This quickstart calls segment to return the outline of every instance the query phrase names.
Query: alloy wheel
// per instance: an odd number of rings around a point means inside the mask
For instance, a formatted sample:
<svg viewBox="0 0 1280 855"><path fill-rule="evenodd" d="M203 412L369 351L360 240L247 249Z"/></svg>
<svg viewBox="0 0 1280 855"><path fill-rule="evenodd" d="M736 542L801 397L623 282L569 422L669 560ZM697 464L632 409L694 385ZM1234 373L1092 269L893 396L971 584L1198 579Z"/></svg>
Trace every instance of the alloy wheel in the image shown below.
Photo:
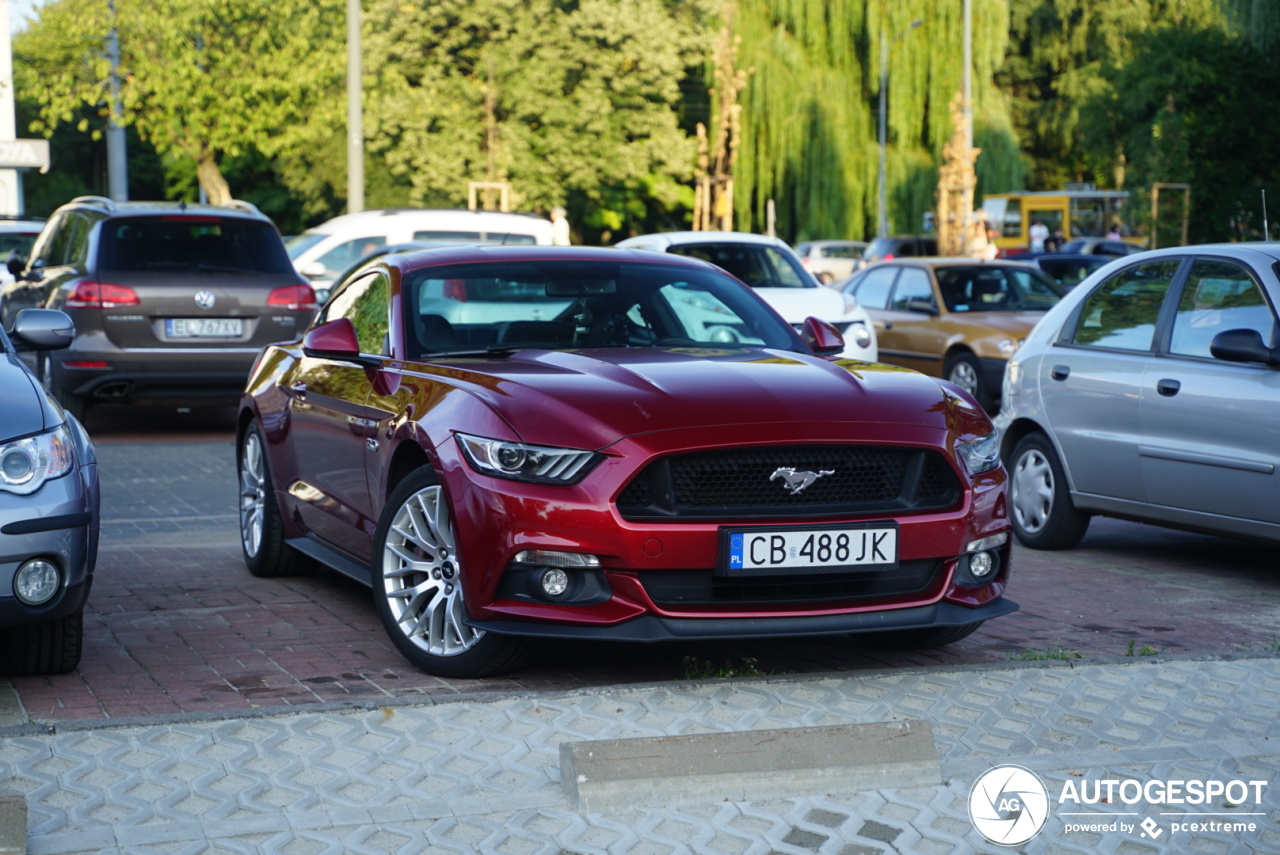
<svg viewBox="0 0 1280 855"><path fill-rule="evenodd" d="M979 387L979 379L976 371L971 363L965 360L955 362L950 372L949 381L960 387L972 395L977 396Z"/></svg>
<svg viewBox="0 0 1280 855"><path fill-rule="evenodd" d="M1038 449L1030 448L1016 460L1011 480L1011 504L1016 521L1023 530L1031 534L1039 533L1046 525L1053 510L1054 490L1054 475L1048 458Z"/></svg>
<svg viewBox="0 0 1280 855"><path fill-rule="evenodd" d="M263 541L265 503L267 499L265 465L261 441L255 430L247 434L241 453L240 472L240 525L243 548L248 557L255 558L261 549Z"/></svg>
<svg viewBox="0 0 1280 855"><path fill-rule="evenodd" d="M408 641L429 655L441 657L456 656L472 649L486 634L465 624L464 589L461 584L461 566L456 555L454 533L445 495L439 485L429 485L412 494L396 511L387 534L381 560L383 589L392 620Z"/></svg>

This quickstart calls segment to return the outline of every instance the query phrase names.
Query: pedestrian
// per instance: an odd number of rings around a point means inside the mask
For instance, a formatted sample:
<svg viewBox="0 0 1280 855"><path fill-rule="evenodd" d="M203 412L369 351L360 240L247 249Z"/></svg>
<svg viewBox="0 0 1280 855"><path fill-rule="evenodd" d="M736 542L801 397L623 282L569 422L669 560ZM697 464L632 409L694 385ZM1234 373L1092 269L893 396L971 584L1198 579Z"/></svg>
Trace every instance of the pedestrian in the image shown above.
<svg viewBox="0 0 1280 855"><path fill-rule="evenodd" d="M1030 228L1028 233L1030 241L1030 251L1034 253L1040 253L1045 251L1046 240L1051 236L1048 228L1041 220L1036 220Z"/></svg>
<svg viewBox="0 0 1280 855"><path fill-rule="evenodd" d="M558 206L553 208L551 212L552 226L552 244L556 246L567 246L571 245L570 233L570 227L567 218L565 208Z"/></svg>
<svg viewBox="0 0 1280 855"><path fill-rule="evenodd" d="M1106 240L1121 240L1122 237L1117 224L1113 223L1106 235Z"/></svg>

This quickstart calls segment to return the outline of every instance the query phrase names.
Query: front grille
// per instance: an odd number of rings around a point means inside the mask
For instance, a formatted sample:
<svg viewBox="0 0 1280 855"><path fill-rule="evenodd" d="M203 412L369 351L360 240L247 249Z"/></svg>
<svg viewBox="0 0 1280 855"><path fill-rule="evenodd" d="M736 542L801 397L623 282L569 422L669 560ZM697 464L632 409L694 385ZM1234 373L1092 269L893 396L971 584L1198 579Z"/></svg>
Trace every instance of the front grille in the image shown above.
<svg viewBox="0 0 1280 855"><path fill-rule="evenodd" d="M928 590L942 564L942 559L904 561L894 570L859 571L835 575L808 575L730 578L716 576L713 570L647 570L636 574L650 598L659 606L672 607L832 603L855 600L910 595Z"/></svg>
<svg viewBox="0 0 1280 855"><path fill-rule="evenodd" d="M617 506L625 519L663 519L669 521L715 517L739 519L839 515L941 509L953 506L961 498L961 485L954 471L938 452L921 449L866 446L801 446L700 452L657 460L636 476L618 497ZM798 493L792 493L782 469L823 474Z"/></svg>

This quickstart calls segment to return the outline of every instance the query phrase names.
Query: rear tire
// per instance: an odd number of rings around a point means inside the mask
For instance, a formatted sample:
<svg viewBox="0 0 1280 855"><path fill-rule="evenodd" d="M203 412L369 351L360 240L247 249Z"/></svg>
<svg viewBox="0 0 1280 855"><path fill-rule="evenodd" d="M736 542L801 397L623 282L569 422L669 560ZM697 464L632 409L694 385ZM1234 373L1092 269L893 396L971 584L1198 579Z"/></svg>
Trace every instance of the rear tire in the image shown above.
<svg viewBox="0 0 1280 855"><path fill-rule="evenodd" d="M75 670L80 660L83 644L83 609L70 615L45 622L9 628L0 633L0 673L10 677L69 673Z"/></svg>
<svg viewBox="0 0 1280 855"><path fill-rule="evenodd" d="M38 364L40 379L43 386L58 402L68 415L83 423L89 409L89 401L85 398L71 393L56 385L52 367L52 358L46 354L41 354Z"/></svg>
<svg viewBox="0 0 1280 855"><path fill-rule="evenodd" d="M285 543L283 522L273 487L265 451L265 444L257 423L252 423L243 435L237 455L240 489L240 526L242 554L246 566L252 575L265 578L289 576L313 572L315 565L307 558L293 549Z"/></svg>
<svg viewBox="0 0 1280 855"><path fill-rule="evenodd" d="M1024 436L1015 447L1009 468L1010 484L1010 520L1018 540L1027 547L1045 550L1061 550L1075 547L1086 533L1091 517L1076 510L1070 496L1064 471L1050 440L1042 433L1036 432Z"/></svg>
<svg viewBox="0 0 1280 855"><path fill-rule="evenodd" d="M423 466L406 477L391 494L377 526L373 549L372 585L376 608L386 631L401 654L419 669L437 676L455 678L479 678L513 670L524 664L536 650L536 640L487 632L466 625L464 567L456 552L453 518L449 502L432 469Z"/></svg>
<svg viewBox="0 0 1280 855"><path fill-rule="evenodd" d="M900 630L865 634L857 637L874 640L875 646L893 649L911 650L937 648L956 642L970 635L982 625L984 620L955 627L941 627L912 630Z"/></svg>

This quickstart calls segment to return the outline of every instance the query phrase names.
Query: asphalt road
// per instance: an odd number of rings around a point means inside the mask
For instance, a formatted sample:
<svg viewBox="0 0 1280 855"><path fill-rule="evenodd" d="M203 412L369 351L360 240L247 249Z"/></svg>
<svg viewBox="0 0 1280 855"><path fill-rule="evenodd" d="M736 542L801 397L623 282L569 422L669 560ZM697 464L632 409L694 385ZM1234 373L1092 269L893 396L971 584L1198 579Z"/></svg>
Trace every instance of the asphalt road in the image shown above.
<svg viewBox="0 0 1280 855"><path fill-rule="evenodd" d="M416 671L395 652L378 622L369 590L333 573L283 580L254 579L244 568L239 553L232 410L179 412L104 408L91 413L86 423L97 444L103 482L103 537L97 579L86 614L86 649L78 672L65 676L14 679L11 686L35 721L115 718L427 695L443 698L599 686L631 686L692 676L848 672L898 666L949 665L1051 657L1086 663L1145 656L1176 657L1277 649L1280 623L1280 575L1275 571L1274 549L1247 543L1105 519L1097 519L1079 549L1042 554L1016 546L1009 595L1023 608L946 649L909 654L858 647L848 639L791 640L745 643L548 645L534 665L514 675L471 681L439 679Z"/></svg>

